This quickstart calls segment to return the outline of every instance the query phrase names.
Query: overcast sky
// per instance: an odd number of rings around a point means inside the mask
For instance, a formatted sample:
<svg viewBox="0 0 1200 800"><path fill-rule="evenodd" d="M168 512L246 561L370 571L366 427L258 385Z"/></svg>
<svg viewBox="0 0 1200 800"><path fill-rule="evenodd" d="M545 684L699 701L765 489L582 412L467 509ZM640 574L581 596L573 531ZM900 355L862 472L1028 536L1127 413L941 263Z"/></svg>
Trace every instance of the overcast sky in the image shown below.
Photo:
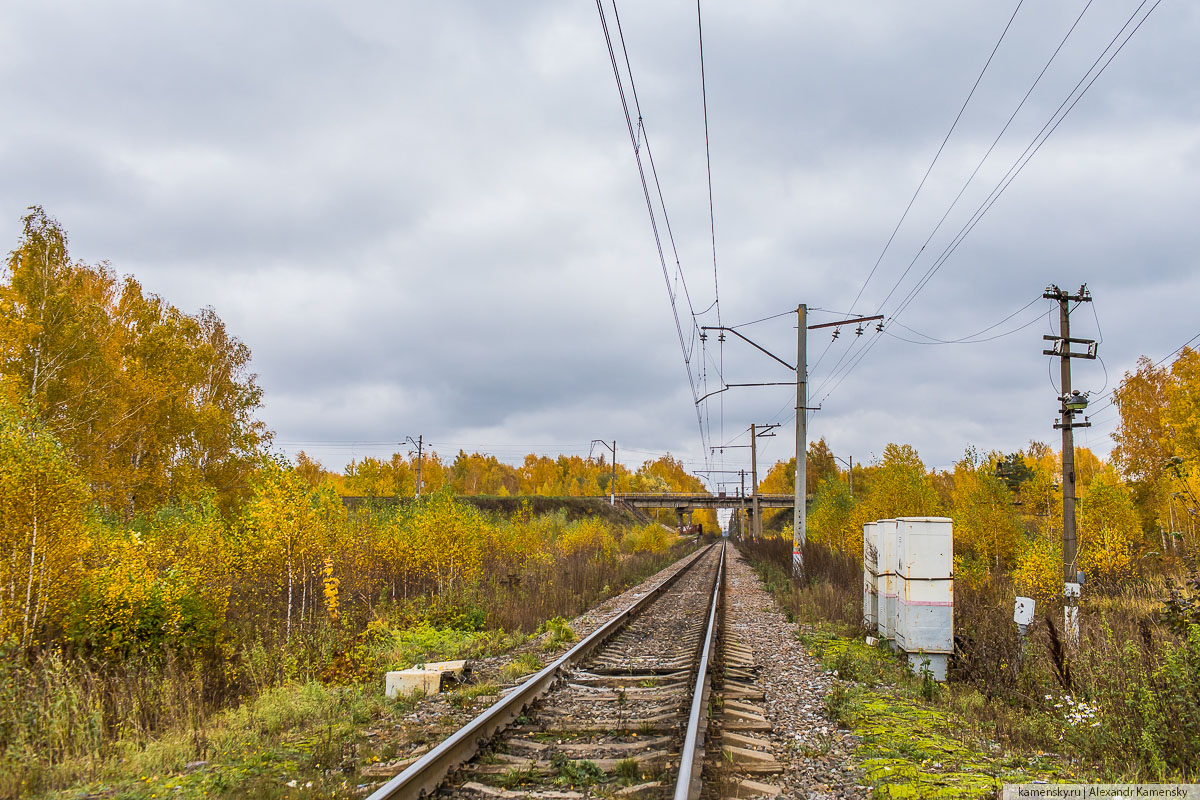
<svg viewBox="0 0 1200 800"><path fill-rule="evenodd" d="M622 461L633 465L668 450L701 470L707 446L746 443L749 423L787 422L764 446L760 464L788 456L794 439L790 387L733 388L702 405L702 434L599 15L593 2L38 2L7 2L0 32L0 231L11 249L26 206L40 203L68 229L74 257L109 263L188 312L211 305L250 349L266 396L262 416L288 454L303 448L334 469L357 457L387 454L418 433L449 457L461 447L516 461L526 452L586 454L592 438L617 439ZM1075 386L1103 396L1142 353L1159 359L1198 333L1200 194L1200 5L1179 0L1140 5L1153 13L922 290L901 305L1138 7L1134 0L1024 2L886 253L884 248L1013 13L1014 2L833 3L707 0L702 4L719 304L716 308L695 3L648 0L617 6L643 118L688 291L685 297L668 242L666 259L698 395L731 383L792 381L792 372L738 340L695 342L692 311L701 323L732 325L809 307L889 316L884 334L810 332L811 440L824 436L838 455L870 462L891 441L913 444L929 466L950 467L967 446L1014 451L1033 439L1055 442L1056 393L1040 336L1052 332L1044 286L1089 287L1096 301L1072 315L1074 335L1102 339L1100 362L1078 362ZM795 314L738 329L790 363L796 358ZM1087 11L940 229L940 220L1086 4ZM1107 453L1116 413L1109 408L1077 442ZM900 340L964 338L1014 315L978 343L922 346ZM748 466L748 450L729 449L710 460L716 470ZM604 7L623 72L625 66L611 3ZM814 309L811 323L839 318Z"/></svg>

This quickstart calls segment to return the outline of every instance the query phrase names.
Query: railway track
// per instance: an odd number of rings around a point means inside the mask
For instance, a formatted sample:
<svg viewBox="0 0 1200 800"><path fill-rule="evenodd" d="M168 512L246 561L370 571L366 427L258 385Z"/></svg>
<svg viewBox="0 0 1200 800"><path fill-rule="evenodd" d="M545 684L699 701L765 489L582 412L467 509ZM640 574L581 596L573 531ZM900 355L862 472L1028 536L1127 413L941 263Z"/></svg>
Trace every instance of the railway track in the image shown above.
<svg viewBox="0 0 1200 800"><path fill-rule="evenodd" d="M715 671L725 559L725 544L715 544L698 552L682 570L606 623L549 666L525 681L371 795L369 800L435 796L443 798L543 798L553 800L601 795L653 798L699 798L705 778L706 729L713 714L712 683L722 677ZM722 760L720 750L708 747L708 773Z"/></svg>

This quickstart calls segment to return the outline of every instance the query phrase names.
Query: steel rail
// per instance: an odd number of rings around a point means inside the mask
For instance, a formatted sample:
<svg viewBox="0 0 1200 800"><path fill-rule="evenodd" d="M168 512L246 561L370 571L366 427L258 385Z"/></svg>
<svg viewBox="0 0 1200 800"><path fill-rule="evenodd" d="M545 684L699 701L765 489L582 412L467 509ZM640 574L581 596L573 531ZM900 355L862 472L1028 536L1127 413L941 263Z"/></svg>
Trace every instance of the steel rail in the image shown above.
<svg viewBox="0 0 1200 800"><path fill-rule="evenodd" d="M710 545L694 553L688 562L653 590L613 617L556 660L523 683L370 795L366 800L406 800L420 798L427 792L433 792L450 772L468 761L491 739L520 716L525 709L555 683L563 667L581 661L618 631L630 620L658 598L715 545Z"/></svg>
<svg viewBox="0 0 1200 800"><path fill-rule="evenodd" d="M724 577L725 545L722 541L722 548L712 592L707 628L698 663L694 690L686 735L680 757L680 765L673 800L691 800L699 796L701 785L700 777L703 766L704 740L707 724L705 713L710 689L709 664L716 634L719 604Z"/></svg>

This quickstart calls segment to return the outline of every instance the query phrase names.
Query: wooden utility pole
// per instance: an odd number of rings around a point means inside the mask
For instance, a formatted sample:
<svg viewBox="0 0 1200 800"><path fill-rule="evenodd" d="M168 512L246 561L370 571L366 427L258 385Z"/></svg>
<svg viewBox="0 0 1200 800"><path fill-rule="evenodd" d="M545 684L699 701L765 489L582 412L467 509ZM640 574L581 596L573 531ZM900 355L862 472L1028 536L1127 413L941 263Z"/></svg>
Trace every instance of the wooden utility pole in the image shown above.
<svg viewBox="0 0 1200 800"><path fill-rule="evenodd" d="M1078 605L1080 586L1077 557L1075 475L1073 429L1079 427L1090 427L1090 421L1074 422L1074 415L1087 407L1087 396L1071 389L1071 358L1096 359L1097 344L1094 340L1071 338L1069 320L1071 303L1091 302L1091 296L1084 284L1074 296L1051 284L1044 293L1043 298L1055 300L1059 303L1060 329L1058 336L1045 335L1042 339L1054 342L1051 349L1042 351L1044 355L1060 357L1061 394L1060 399L1060 419L1053 426L1062 430L1063 549L1064 605L1064 625L1070 640L1076 644L1079 638ZM1072 343L1086 346L1086 352L1071 352Z"/></svg>
<svg viewBox="0 0 1200 800"><path fill-rule="evenodd" d="M798 304L797 345L795 431L794 510L792 568L796 576L803 575L803 551L806 539L806 513L807 377L807 356L806 352L807 312L806 304Z"/></svg>

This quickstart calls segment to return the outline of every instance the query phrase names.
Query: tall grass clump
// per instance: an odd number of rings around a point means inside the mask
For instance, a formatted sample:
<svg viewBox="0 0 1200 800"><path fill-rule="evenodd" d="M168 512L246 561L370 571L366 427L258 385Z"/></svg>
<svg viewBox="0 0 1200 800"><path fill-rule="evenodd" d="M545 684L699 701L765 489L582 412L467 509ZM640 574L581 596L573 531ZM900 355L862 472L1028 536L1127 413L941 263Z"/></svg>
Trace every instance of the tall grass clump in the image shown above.
<svg viewBox="0 0 1200 800"><path fill-rule="evenodd" d="M743 542L739 545L747 555L766 585L793 621L811 625L823 621L830 621L856 633L861 627L861 567L853 558L825 544L807 540L803 550L805 570L802 580L792 580L792 538L789 526L779 536Z"/></svg>

